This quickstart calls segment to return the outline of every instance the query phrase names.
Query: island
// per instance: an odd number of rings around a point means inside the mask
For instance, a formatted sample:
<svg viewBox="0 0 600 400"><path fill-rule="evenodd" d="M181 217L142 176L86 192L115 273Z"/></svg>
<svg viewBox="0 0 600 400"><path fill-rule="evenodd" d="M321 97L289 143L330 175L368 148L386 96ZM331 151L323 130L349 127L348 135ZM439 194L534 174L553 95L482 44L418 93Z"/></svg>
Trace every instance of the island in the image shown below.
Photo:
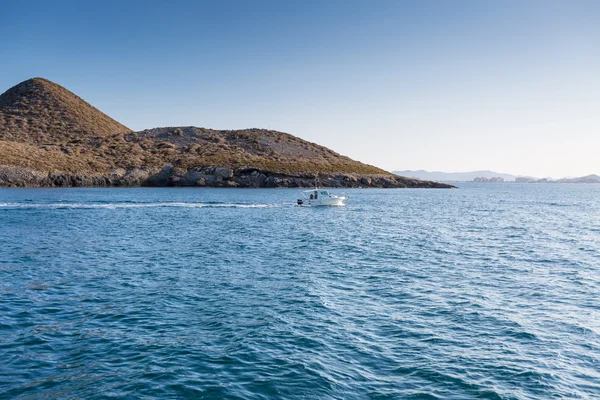
<svg viewBox="0 0 600 400"><path fill-rule="evenodd" d="M17 85L0 95L0 187L57 187L170 186L268 188L283 187L311 187L317 185L328 187L435 188L452 188L452 185L403 177L339 154L323 146L303 140L290 134L267 129L219 130L191 126L154 128L136 132L111 118L62 86L42 78L33 78Z"/></svg>

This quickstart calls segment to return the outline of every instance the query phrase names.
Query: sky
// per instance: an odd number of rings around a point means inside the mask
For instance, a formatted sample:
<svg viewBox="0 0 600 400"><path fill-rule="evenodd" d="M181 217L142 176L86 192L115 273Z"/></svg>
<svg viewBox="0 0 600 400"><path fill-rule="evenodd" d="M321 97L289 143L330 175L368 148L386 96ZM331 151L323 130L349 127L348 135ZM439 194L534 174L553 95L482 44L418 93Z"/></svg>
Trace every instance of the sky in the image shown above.
<svg viewBox="0 0 600 400"><path fill-rule="evenodd" d="M422 0L230 1L60 1L3 0L0 12L0 92L32 77L44 77L64 86L120 122L135 130L164 126L195 126L219 129L262 128L283 131L326 146L349 157L390 170L420 169L453 172L488 169L500 172L541 177L580 176L600 172L600 1Z"/></svg>

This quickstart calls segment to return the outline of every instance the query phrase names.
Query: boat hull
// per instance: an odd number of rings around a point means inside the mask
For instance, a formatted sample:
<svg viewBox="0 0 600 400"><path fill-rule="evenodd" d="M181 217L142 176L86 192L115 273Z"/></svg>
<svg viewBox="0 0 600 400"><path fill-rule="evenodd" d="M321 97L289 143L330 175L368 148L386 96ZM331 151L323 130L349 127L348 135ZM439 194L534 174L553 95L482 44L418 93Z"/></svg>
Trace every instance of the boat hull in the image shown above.
<svg viewBox="0 0 600 400"><path fill-rule="evenodd" d="M343 206L346 199L346 197L325 197L327 198L311 199L305 199L298 203L298 205L303 206Z"/></svg>

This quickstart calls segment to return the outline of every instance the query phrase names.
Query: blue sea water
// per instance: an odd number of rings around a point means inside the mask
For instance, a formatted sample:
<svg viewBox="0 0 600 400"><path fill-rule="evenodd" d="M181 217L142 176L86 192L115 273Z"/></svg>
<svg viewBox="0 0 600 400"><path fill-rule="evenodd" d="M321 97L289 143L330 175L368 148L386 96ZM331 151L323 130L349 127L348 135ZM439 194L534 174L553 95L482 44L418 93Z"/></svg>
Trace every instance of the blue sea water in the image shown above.
<svg viewBox="0 0 600 400"><path fill-rule="evenodd" d="M347 207L315 208L293 206L298 190L178 189L1 189L0 196L0 398L17 398L394 399L532 399L600 397L600 185L464 184L458 190L352 189Z"/></svg>

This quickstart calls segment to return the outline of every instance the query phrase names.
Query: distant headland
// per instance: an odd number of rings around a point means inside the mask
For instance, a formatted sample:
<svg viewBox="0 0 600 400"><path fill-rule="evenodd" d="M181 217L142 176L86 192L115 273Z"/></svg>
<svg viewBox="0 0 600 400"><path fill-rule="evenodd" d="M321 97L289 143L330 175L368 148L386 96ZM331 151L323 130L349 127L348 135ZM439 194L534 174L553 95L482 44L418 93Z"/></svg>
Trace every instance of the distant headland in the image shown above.
<svg viewBox="0 0 600 400"><path fill-rule="evenodd" d="M190 126L156 128L135 132L106 115L63 87L43 78L34 78L19 84L0 95L0 186L9 187L144 186L249 187L308 187L316 185L332 187L449 188L454 186L435 182L401 177L376 167L353 160L324 147L285 133L266 129L218 130Z"/></svg>
<svg viewBox="0 0 600 400"><path fill-rule="evenodd" d="M469 182L492 183L508 182L525 183L600 183L600 176L593 174L581 177L556 179L548 178L537 178L525 176L521 176L495 172L486 170L453 173L437 171L430 172L423 170L405 170L403 171L394 171L395 174L416 179L441 181L442 182Z"/></svg>
<svg viewBox="0 0 600 400"><path fill-rule="evenodd" d="M600 183L600 176L593 174L587 176L572 178L565 178L559 179L543 178L539 179L526 177L517 177L515 181L519 183Z"/></svg>
<svg viewBox="0 0 600 400"><path fill-rule="evenodd" d="M504 181L515 181L516 176L509 174L493 172L493 171L484 170L465 172L448 172L436 171L414 170L406 170L402 171L392 171L397 175L409 177L417 179L430 180L448 182L470 182L474 181L478 178L494 179L498 181L501 179Z"/></svg>

